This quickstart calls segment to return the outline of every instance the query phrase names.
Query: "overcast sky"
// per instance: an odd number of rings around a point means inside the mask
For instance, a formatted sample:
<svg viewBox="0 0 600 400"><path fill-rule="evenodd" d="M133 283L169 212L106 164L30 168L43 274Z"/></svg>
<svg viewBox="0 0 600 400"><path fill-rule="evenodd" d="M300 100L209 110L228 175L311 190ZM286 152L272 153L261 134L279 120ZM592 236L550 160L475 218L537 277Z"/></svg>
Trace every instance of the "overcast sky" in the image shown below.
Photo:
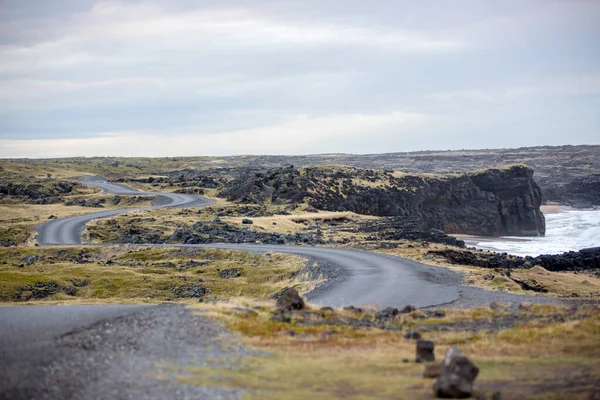
<svg viewBox="0 0 600 400"><path fill-rule="evenodd" d="M167 0L98 1L86 0L0 0L0 157L229 155L240 154L370 153L400 151L600 143L600 0L439 1L291 0Z"/></svg>

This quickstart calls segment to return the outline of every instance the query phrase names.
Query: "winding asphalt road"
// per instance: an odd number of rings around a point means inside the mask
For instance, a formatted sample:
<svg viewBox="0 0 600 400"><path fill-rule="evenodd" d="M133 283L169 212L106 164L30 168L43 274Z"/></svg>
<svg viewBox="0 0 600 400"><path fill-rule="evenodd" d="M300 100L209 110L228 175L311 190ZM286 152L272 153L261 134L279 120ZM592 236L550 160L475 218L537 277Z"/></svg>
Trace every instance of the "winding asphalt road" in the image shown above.
<svg viewBox="0 0 600 400"><path fill-rule="evenodd" d="M133 208L128 208L96 212L83 215L66 218L57 219L42 225L37 228L38 233L37 238L38 243L42 245L72 245L81 244L81 235L87 223L95 219L107 218L127 212L168 207L195 206L206 206L214 203L214 201L204 197L192 195L161 192L141 192L123 185L107 182L98 177L90 177L83 180L84 184L100 188L107 193L121 195L157 196L151 207Z"/></svg>
<svg viewBox="0 0 600 400"><path fill-rule="evenodd" d="M353 304L369 304L381 307L393 306L400 307L410 304L420 307L444 304L457 300L460 294L456 286L443 285L432 281L423 271L424 266L405 259L358 250L303 246L234 244L212 244L208 245L179 245L174 247L206 247L261 252L273 251L295 254L325 261L332 266L339 268L341 272L337 280L328 284L325 290L319 290L309 296L311 302L322 305L337 307ZM101 188L107 193L123 195L155 195L161 203L150 207L110 210L54 220L41 225L38 229L37 241L41 245L74 245L81 244L81 234L88 222L100 218L105 218L132 211L165 207L204 206L215 202L202 196L156 192L140 192L126 186L106 182L100 177L84 179L85 184Z"/></svg>

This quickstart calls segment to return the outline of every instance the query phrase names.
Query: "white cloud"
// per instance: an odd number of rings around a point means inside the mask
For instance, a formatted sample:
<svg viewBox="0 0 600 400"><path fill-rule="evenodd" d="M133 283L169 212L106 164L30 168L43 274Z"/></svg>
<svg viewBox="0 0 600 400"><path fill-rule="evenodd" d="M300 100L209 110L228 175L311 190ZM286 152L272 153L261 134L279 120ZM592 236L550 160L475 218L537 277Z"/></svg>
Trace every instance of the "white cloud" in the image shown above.
<svg viewBox="0 0 600 400"><path fill-rule="evenodd" d="M313 117L305 115L290 116L284 122L274 125L258 128L219 133L199 132L191 134L128 132L108 132L92 138L76 139L14 140L0 140L0 157L39 157L86 156L172 156L248 154L300 154L310 152L327 151L332 152L347 151L360 152L375 141L379 140L403 138L409 140L419 136L421 129L437 121L438 117L426 115L394 111L382 114L342 114Z"/></svg>
<svg viewBox="0 0 600 400"><path fill-rule="evenodd" d="M581 76L565 77L527 85L513 86L505 88L485 89L474 89L443 92L437 92L424 95L425 98L441 102L467 101L485 103L498 103L515 100L521 98L538 96L551 97L576 96L583 95L596 95L600 94L600 75L590 75L588 76Z"/></svg>

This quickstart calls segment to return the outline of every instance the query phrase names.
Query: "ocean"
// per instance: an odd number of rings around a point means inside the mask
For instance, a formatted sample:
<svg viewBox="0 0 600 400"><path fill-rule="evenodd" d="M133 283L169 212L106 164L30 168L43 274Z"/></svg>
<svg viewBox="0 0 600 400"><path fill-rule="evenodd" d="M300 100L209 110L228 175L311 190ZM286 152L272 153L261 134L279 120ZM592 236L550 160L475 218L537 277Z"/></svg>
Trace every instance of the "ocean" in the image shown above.
<svg viewBox="0 0 600 400"><path fill-rule="evenodd" d="M577 251L584 248L600 246L600 210L574 210L570 209L551 214L546 214L546 235L542 237L503 237L491 239L470 238L465 240L467 246L482 249L522 256L536 256L542 254L555 254L570 251Z"/></svg>

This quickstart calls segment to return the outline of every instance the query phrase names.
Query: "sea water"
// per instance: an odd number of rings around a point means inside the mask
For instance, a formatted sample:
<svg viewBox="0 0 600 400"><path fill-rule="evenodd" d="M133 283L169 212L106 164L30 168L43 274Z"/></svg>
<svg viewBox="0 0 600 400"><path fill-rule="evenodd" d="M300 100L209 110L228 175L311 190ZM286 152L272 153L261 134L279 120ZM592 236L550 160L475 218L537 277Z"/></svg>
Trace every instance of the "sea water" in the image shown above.
<svg viewBox="0 0 600 400"><path fill-rule="evenodd" d="M546 236L526 238L520 237L501 237L496 240L479 241L475 239L468 240L467 245L481 249L507 253L522 256L536 256L542 254L555 254L570 251L577 251L584 248L600 246L600 210L564 210L558 213L545 215L546 221Z"/></svg>

